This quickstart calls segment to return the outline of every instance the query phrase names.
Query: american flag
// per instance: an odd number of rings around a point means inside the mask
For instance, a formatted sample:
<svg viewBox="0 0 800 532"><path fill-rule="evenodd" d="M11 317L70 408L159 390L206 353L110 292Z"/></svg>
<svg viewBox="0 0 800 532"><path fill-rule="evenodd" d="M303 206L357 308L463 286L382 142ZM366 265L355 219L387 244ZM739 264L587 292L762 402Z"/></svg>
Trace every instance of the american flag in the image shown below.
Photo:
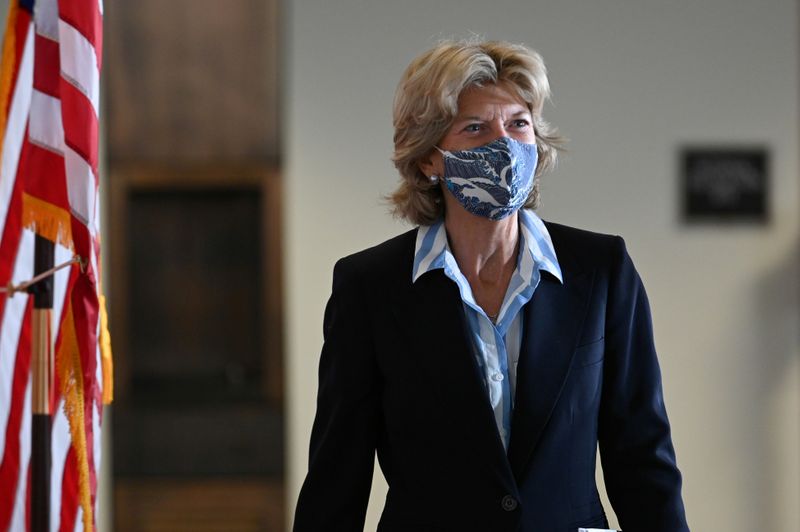
<svg viewBox="0 0 800 532"><path fill-rule="evenodd" d="M100 461L100 429L104 404L111 401L111 359L100 280L98 188L98 153L99 75L102 58L102 0L34 0L10 0L0 71L0 249L0 286L16 285L32 278L35 234L56 242L54 264L67 263L76 256L81 260L55 274L52 320L55 357L55 379L51 402L52 420L50 530L92 530L95 526L95 502ZM30 524L31 386L31 330L32 298L23 293L0 292L0 530L25 531Z"/></svg>

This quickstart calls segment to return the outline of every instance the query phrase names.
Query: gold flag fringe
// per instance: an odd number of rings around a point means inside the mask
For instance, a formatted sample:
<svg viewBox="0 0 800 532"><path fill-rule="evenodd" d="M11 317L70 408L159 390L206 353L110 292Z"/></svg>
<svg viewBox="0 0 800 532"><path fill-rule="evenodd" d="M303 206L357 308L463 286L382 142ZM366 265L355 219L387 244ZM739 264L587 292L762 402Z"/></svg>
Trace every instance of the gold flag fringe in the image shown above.
<svg viewBox="0 0 800 532"><path fill-rule="evenodd" d="M78 486L79 500L83 513L83 530L89 532L93 531L93 511L91 500L87 446L84 411L85 405L85 396L82 369L71 303L69 303L62 321L61 335L61 343L56 356L56 366L59 373L62 394L64 398L64 410L69 423L73 446L75 450L78 464L79 477Z"/></svg>
<svg viewBox="0 0 800 532"><path fill-rule="evenodd" d="M39 235L51 241L56 242L73 251L70 213L66 210L27 193L23 193L22 226L32 230Z"/></svg>
<svg viewBox="0 0 800 532"><path fill-rule="evenodd" d="M102 292L100 283L98 283L99 316L100 324L100 329L99 340L101 353L102 371L103 380L102 387L102 401L104 405L110 404L113 400L113 362L110 335L108 328L108 319L106 303L106 299Z"/></svg>

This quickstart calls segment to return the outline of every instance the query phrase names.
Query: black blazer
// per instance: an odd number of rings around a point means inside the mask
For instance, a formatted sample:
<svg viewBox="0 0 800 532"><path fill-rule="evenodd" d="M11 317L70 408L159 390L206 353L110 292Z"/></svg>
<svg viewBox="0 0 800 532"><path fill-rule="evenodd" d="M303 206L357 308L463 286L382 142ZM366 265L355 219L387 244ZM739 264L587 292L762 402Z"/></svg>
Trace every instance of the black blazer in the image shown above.
<svg viewBox="0 0 800 532"><path fill-rule="evenodd" d="M469 345L458 287L437 269L411 282L416 229L339 261L334 268L333 292L326 308L316 416L312 432L308 474L297 502L294 531L362 531L371 484L375 450L389 488L378 531L575 532L578 527L608 528L595 485L595 460L598 441L608 494L625 532L688 532L680 491L681 479L675 460L652 335L650 312L644 289L621 239L547 223L564 279L563 284L545 272L525 312L509 449L503 448L482 380Z"/></svg>

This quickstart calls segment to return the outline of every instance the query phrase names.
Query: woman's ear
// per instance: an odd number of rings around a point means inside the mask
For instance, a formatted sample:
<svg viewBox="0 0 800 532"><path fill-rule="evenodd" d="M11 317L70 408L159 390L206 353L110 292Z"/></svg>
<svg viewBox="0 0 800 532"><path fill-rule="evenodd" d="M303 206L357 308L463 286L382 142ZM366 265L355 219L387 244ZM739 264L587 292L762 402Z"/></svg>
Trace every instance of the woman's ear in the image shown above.
<svg viewBox="0 0 800 532"><path fill-rule="evenodd" d="M426 176L437 175L441 175L443 171L442 155L435 149L433 149L419 160L417 164L420 171Z"/></svg>

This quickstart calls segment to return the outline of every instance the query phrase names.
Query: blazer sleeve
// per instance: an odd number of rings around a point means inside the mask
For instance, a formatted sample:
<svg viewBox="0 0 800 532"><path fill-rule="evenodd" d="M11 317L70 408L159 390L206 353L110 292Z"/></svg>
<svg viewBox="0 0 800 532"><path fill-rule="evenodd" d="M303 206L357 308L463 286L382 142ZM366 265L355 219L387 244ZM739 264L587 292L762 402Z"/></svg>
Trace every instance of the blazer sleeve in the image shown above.
<svg viewBox="0 0 800 532"><path fill-rule="evenodd" d="M380 420L379 378L369 332L368 319L360 279L349 260L343 259L338 262L334 269L332 294L326 306L323 329L324 339L319 368L319 383L316 415L310 440L309 468L298 499L293 530L297 532L348 531L363 530L374 465L374 459Z"/></svg>
<svg viewBox="0 0 800 532"><path fill-rule="evenodd" d="M616 237L607 299L606 346L603 389L598 430L600 452L607 492L624 532L681 532L689 530L681 496L681 476L677 466L663 396L660 371L655 351L650 310L644 287L621 238Z"/></svg>

